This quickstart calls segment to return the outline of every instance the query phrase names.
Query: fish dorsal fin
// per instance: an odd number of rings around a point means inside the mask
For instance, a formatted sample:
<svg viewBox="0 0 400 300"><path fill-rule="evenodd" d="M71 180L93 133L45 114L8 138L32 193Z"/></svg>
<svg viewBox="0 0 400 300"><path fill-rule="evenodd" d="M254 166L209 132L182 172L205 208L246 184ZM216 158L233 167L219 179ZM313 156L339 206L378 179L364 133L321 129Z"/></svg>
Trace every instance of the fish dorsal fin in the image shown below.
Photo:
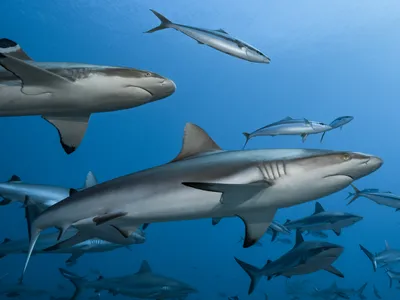
<svg viewBox="0 0 400 300"><path fill-rule="evenodd" d="M315 214L321 213L325 211L321 204L318 202L316 202L315 207L314 215Z"/></svg>
<svg viewBox="0 0 400 300"><path fill-rule="evenodd" d="M279 121L286 121L293 120L293 118L289 116L286 117Z"/></svg>
<svg viewBox="0 0 400 300"><path fill-rule="evenodd" d="M10 179L9 178L8 182L21 182L21 178L20 177L16 175L12 175Z"/></svg>
<svg viewBox="0 0 400 300"><path fill-rule="evenodd" d="M196 155L212 151L222 150L203 129L196 125L192 123L187 123L184 130L184 134L182 147L180 152L177 157L170 162L174 162L186 159Z"/></svg>
<svg viewBox="0 0 400 300"><path fill-rule="evenodd" d="M0 53L6 54L13 57L23 60L32 60L23 50L16 42L6 38L1 38L0 41Z"/></svg>
<svg viewBox="0 0 400 300"><path fill-rule="evenodd" d="M304 239L302 235L300 230L297 230L296 233L296 240L294 248L298 246L305 241L304 240Z"/></svg>
<svg viewBox="0 0 400 300"><path fill-rule="evenodd" d="M86 177L84 185L84 188L87 188L97 185L97 180L95 176L92 171L89 171Z"/></svg>
<svg viewBox="0 0 400 300"><path fill-rule="evenodd" d="M226 34L228 34L226 31L220 28L220 29L215 30L215 31L220 32Z"/></svg>
<svg viewBox="0 0 400 300"><path fill-rule="evenodd" d="M385 242L385 246L386 250L390 250L390 247L386 239Z"/></svg>
<svg viewBox="0 0 400 300"><path fill-rule="evenodd" d="M141 265L140 269L139 269L138 273L150 273L152 272L151 268L149 264L146 260L144 260Z"/></svg>

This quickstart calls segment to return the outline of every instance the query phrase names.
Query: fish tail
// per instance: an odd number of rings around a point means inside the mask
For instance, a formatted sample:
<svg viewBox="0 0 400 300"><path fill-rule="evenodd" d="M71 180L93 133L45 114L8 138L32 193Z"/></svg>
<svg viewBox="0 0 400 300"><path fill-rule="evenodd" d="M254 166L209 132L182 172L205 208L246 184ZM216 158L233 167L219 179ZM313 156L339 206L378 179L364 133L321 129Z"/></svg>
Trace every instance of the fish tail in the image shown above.
<svg viewBox="0 0 400 300"><path fill-rule="evenodd" d="M323 140L326 133L327 132L323 132L322 136L321 137L320 142L321 144Z"/></svg>
<svg viewBox="0 0 400 300"><path fill-rule="evenodd" d="M242 149L246 149L245 148L251 137L249 136L252 134L245 132L243 132L244 137L245 135L246 140L244 145Z"/></svg>
<svg viewBox="0 0 400 300"><path fill-rule="evenodd" d="M255 267L240 260L235 257L236 262L238 263L249 276L251 280L251 281L248 292L249 295L253 292L256 286L260 280L262 276L261 274L261 270Z"/></svg>
<svg viewBox="0 0 400 300"><path fill-rule="evenodd" d="M62 276L67 279L74 285L75 289L73 296L69 299L71 300L75 300L80 295L83 290L83 286L86 281L86 279L71 272L61 268L59 268L59 270Z"/></svg>
<svg viewBox="0 0 400 300"><path fill-rule="evenodd" d="M374 255L364 247L360 244L360 249L364 252L371 262L373 266L374 271L376 272L377 268L377 263Z"/></svg>
<svg viewBox="0 0 400 300"><path fill-rule="evenodd" d="M354 193L349 192L349 196L345 199L350 199L348 198L353 197L349 202L347 205L349 205L357 199L359 198L359 196L360 190L352 184L351 183L351 187L354 189Z"/></svg>
<svg viewBox="0 0 400 300"><path fill-rule="evenodd" d="M363 293L368 283L367 281L366 283L365 283L357 290L357 294L360 299L365 299L365 295L364 297Z"/></svg>
<svg viewBox="0 0 400 300"><path fill-rule="evenodd" d="M145 32L146 33L152 33L156 31L162 30L168 28L170 24L172 24L173 23L161 14L155 11L156 10L149 9L156 15L154 16L158 17L161 22L161 24L160 25L153 28Z"/></svg>

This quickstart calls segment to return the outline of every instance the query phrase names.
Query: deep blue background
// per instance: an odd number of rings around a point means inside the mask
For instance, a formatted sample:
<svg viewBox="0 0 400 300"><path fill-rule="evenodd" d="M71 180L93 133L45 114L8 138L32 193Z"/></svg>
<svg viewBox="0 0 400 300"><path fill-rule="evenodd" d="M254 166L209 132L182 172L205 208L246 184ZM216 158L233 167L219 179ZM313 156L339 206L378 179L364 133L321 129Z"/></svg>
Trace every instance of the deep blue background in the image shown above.
<svg viewBox="0 0 400 300"><path fill-rule="evenodd" d="M1 161L0 176L4 181L16 173L26 182L56 184L71 187L80 187L87 172L91 169L101 181L167 162L177 154L180 149L184 125L189 121L202 126L223 149L238 149L244 144L243 131L250 131L287 116L327 122L341 115L353 115L356 119L340 131L328 132L322 145L318 136L310 136L304 145L299 137L257 138L249 142L249 148L270 147L303 147L358 151L382 156L386 163L378 172L356 183L360 188L374 187L399 193L399 135L400 3L394 0L380 1L323 1L313 0L291 1L268 1L262 0L240 1L215 0L195 1L83 0L69 1L39 0L3 0L0 22L1 34L18 42L33 59L40 61L58 61L125 66L151 70L174 80L177 86L177 92L169 98L136 109L93 115L84 141L74 155L66 156L60 147L56 130L39 117L0 118ZM206 220L152 225L148 230L148 243L135 247L132 253L124 249L110 253L85 256L74 270L85 275L91 267L100 269L107 276L136 272L142 259L148 259L154 271L185 280L202 291L194 299L215 299L219 291L245 298L250 280L233 259L233 255L260 266L268 259L275 259L290 247L266 242L263 248L242 249L237 242L245 229L239 219L227 219L215 228ZM338 280L339 285L357 288L366 281L376 284L383 294L389 296L387 279L383 271L373 273L371 265L359 248L359 242L374 252L383 249L386 238L392 247L400 248L398 216L393 210L362 199L346 208L346 190L320 201L327 209L354 212L365 217L364 221L346 230L340 238L330 233L330 240L346 247L345 252L335 265L347 276L344 280ZM221 28L258 48L271 58L271 65L254 64L231 57L200 44L171 29L147 35L142 33L160 23L148 8L156 9L174 22L213 29ZM62 255L34 256L25 282L53 289L58 282L63 282L57 271L67 257ZM15 238L26 236L23 212L17 205L0 208L1 236ZM278 278L267 284L263 280L252 297L261 299L263 290L273 299L285 297L284 278ZM16 280L23 265L24 255L2 259L0 269L10 274L9 282ZM314 202L278 212L277 220L300 217L312 213ZM306 277L322 288L337 279L331 274L320 272ZM373 296L370 285L365 294Z"/></svg>

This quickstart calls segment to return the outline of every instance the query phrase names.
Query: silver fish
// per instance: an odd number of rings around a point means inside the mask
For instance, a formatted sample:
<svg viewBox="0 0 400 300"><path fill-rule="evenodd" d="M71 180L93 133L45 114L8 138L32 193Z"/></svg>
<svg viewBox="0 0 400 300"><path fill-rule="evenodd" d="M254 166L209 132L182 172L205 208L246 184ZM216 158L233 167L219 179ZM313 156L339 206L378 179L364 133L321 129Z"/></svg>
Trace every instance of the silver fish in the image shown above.
<svg viewBox="0 0 400 300"><path fill-rule="evenodd" d="M238 39L231 36L225 31L221 29L215 30L204 29L190 26L173 23L161 14L151 9L152 12L158 17L161 22L159 26L147 31L146 33L150 33L168 28L171 28L181 32L197 41L200 44L204 44L229 55L252 62L261 63L269 63L270 59L259 50L248 44Z"/></svg>
<svg viewBox="0 0 400 300"><path fill-rule="evenodd" d="M309 134L316 134L331 130L333 128L328 125L320 122L310 121L306 119L294 119L290 117L287 117L281 120L270 124L258 129L251 133L245 132L243 134L246 139L243 149L245 148L250 139L259 136L268 136L291 135L301 135L303 143Z"/></svg>
<svg viewBox="0 0 400 300"><path fill-rule="evenodd" d="M35 62L28 56L16 42L3 38L0 42L0 116L21 116L40 115L58 130L61 144L67 154L74 152L81 142L85 134L91 113L106 112L132 108L167 97L175 91L175 86L174 82L157 74L132 68L114 67L73 63Z"/></svg>
<svg viewBox="0 0 400 300"><path fill-rule="evenodd" d="M394 208L398 211L400 210L400 196L396 195L389 191L381 191L377 189L368 189L360 190L352 184L352 188L354 189L354 193L349 193L349 194L348 198L352 197L353 198L349 201L348 205L360 197L364 197L369 199L380 205L383 205Z"/></svg>

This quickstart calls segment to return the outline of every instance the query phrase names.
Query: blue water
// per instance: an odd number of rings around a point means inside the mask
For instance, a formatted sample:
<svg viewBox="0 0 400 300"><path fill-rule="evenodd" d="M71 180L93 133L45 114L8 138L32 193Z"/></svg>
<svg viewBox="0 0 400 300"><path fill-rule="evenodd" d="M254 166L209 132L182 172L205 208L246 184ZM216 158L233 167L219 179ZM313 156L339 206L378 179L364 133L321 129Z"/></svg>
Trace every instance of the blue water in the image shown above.
<svg viewBox="0 0 400 300"><path fill-rule="evenodd" d="M92 115L84 141L75 153L69 156L62 151L55 129L39 117L0 118L1 161L0 176L4 182L14 173L27 182L51 184L73 187L80 187L88 170L92 170L100 182L167 162L179 152L185 123L192 122L204 128L223 149L240 149L244 142L243 131L250 131L287 116L329 123L338 116L351 115L356 118L342 129L327 133L323 144L319 144L319 136L310 136L303 145L300 137L254 138L247 148L277 147L302 147L357 151L381 156L386 163L380 170L356 183L359 188L374 187L399 193L398 148L400 82L400 3L394 0L378 1L320 1L314 0L292 1L229 1L217 0L193 1L177 0L173 1L103 0L51 1L3 0L0 26L3 37L17 41L32 58L38 61L58 61L125 66L154 71L175 81L178 90L170 97L135 109ZM136 272L142 260L147 258L154 271L186 281L201 291L188 299L220 299L218 291L247 300L248 277L234 260L233 256L259 266L289 250L291 246L269 242L270 236L266 235L263 240L264 246L244 249L237 242L244 231L242 221L231 218L212 228L210 220L153 224L147 231L147 243L133 247L133 252L121 249L108 253L86 255L71 269L80 274L86 274L90 268L99 268L106 277ZM345 246L345 253L334 265L346 275L343 280L323 271L296 279L310 279L314 285L323 288L337 280L339 286L358 288L365 282L369 282L365 295L372 299L372 283L376 285L386 300L398 295L398 290L388 288L388 280L382 269L374 273L369 261L359 248L360 243L373 251L383 250L385 238L393 248L400 248L398 235L400 218L393 210L361 198L347 208L345 190L320 201L327 210L346 211L365 216L363 221L345 230L340 238L329 232L329 241ZM174 22L213 29L221 28L258 48L272 59L269 65L252 63L229 56L198 43L178 32L170 29L150 34L142 33L160 23L148 8L156 9ZM69 285L59 274L57 268L64 265L67 255L41 255L33 257L25 279L25 283L55 290L58 283ZM1 237L18 238L27 236L23 210L13 205L0 208ZM277 278L267 283L263 280L250 298L263 299L262 292L267 292L271 299L289 299L285 291L285 278ZM23 265L24 255L7 257L0 261L0 272L11 273L5 282L16 282ZM310 203L279 211L275 219L281 222L313 213L314 203ZM102 295L103 300L113 296Z"/></svg>

